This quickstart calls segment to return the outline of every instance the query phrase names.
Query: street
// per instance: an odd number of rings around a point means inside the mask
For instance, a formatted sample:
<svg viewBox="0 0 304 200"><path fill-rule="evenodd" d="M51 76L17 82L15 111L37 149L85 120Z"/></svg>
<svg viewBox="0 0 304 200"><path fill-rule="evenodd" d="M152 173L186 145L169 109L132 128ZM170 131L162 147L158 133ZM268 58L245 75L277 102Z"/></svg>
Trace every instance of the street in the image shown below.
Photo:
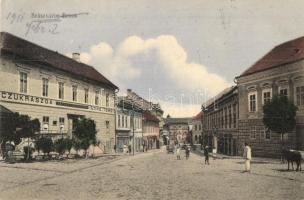
<svg viewBox="0 0 304 200"><path fill-rule="evenodd" d="M259 159L252 161L252 173L243 173L243 160L237 158L210 160L210 165L204 165L204 158L191 152L190 159L186 160L183 154L182 159L177 161L174 154L168 154L162 150L150 152L132 156L102 157L97 159L38 162L34 163L20 163L12 164L0 163L0 199L108 199L175 199L206 199L210 200L237 199L281 199L300 200L304 199L304 172L286 171L286 165L281 165L277 160Z"/></svg>

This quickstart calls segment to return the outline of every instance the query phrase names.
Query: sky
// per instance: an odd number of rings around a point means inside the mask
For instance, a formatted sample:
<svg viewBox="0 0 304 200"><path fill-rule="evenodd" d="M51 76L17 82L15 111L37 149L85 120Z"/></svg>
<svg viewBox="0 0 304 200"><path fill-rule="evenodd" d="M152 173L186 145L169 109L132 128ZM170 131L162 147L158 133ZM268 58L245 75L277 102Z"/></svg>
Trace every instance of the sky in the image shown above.
<svg viewBox="0 0 304 200"><path fill-rule="evenodd" d="M169 114L173 117L190 117L199 113L202 103L220 92L224 89L234 84L234 78L242 73L275 46L284 42L304 35L303 16L304 1L300 0L189 0L117 0L113 1L105 0L60 0L47 1L43 0L1 0L1 31L6 31L47 48L68 56L75 52L79 52L81 61L93 66L100 72L120 88L120 95L124 95L129 88L149 100L160 103L166 115Z"/></svg>

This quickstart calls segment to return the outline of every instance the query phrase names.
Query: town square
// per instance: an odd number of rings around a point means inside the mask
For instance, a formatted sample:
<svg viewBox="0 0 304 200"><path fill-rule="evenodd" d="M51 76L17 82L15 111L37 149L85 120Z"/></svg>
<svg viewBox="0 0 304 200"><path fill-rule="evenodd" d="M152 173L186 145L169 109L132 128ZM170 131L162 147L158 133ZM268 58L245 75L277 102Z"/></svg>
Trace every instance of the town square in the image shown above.
<svg viewBox="0 0 304 200"><path fill-rule="evenodd" d="M273 199L304 200L304 40L303 13L304 3L300 0L289 2L282 0L270 1L236 0L167 0L119 0L115 1L99 0L86 1L80 0L61 1L31 0L1 1L0 58L0 199L157 199L205 199L209 200L238 199Z"/></svg>

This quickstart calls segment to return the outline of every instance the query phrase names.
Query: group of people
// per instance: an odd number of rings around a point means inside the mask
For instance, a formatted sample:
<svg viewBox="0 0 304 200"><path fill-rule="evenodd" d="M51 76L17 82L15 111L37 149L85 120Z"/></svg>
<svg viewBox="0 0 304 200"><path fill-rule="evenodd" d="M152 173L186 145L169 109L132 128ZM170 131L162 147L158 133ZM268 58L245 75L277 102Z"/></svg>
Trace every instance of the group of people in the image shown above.
<svg viewBox="0 0 304 200"><path fill-rule="evenodd" d="M250 167L252 157L251 153L251 149L247 142L246 144L245 142L244 147L244 152L243 156L245 160L245 171L243 172L250 172L251 168L251 165ZM205 145L204 150L205 164L209 165L209 147ZM181 160L181 148L178 144L176 147L176 152L177 160ZM185 155L186 159L188 159L190 155L190 148L189 146L185 146ZM216 148L213 148L212 151L212 155L213 159L216 159L216 155L217 153Z"/></svg>
<svg viewBox="0 0 304 200"><path fill-rule="evenodd" d="M176 148L176 152L177 160L181 160L181 147L178 145ZM185 156L187 160L188 160L188 159L190 155L190 147L188 146L183 147L185 148Z"/></svg>

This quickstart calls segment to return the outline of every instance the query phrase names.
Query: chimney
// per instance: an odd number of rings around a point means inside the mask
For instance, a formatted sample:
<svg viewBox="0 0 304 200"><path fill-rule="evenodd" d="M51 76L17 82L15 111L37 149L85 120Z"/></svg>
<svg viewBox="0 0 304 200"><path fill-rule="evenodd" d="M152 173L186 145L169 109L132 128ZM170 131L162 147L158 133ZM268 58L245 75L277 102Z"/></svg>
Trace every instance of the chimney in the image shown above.
<svg viewBox="0 0 304 200"><path fill-rule="evenodd" d="M127 89L127 95L130 95L132 91L131 89Z"/></svg>
<svg viewBox="0 0 304 200"><path fill-rule="evenodd" d="M80 53L76 53L76 52L72 54L72 57L75 61L80 62Z"/></svg>

